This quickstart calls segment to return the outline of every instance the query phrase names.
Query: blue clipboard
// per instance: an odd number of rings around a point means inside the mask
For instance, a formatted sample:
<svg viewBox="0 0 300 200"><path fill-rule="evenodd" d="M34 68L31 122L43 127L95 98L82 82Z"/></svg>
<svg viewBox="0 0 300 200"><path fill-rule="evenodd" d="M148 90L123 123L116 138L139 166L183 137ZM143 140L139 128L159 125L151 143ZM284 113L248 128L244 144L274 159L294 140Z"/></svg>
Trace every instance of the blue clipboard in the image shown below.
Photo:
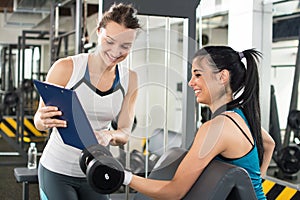
<svg viewBox="0 0 300 200"><path fill-rule="evenodd" d="M98 143L91 125L81 104L79 100L75 91L68 89L60 87L36 80L33 80L35 86L40 95L44 102L48 106L57 106L63 114L57 118L67 121L67 127L63 128L59 127L57 128L65 144L67 144L80 149L84 149L90 146Z"/></svg>

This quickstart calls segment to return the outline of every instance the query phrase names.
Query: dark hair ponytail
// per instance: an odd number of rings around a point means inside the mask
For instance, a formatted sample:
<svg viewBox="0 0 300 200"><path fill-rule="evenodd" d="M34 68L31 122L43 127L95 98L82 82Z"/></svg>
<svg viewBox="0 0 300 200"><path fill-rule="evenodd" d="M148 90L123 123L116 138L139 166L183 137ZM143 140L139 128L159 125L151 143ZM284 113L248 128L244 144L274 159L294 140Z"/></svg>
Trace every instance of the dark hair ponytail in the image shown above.
<svg viewBox="0 0 300 200"><path fill-rule="evenodd" d="M226 69L230 72L230 86L232 90L234 96L238 96L234 100L223 106L213 113L212 117L217 115L226 110L230 110L234 108L241 108L245 115L250 127L250 129L255 139L256 144L258 149L260 164L262 163L264 151L263 147L261 131L261 116L260 112L259 91L259 79L257 63L261 56L260 52L254 49L249 49L242 52L237 52L230 47L226 46L206 46L198 51L193 58L199 58L206 57L209 65L215 68L219 71ZM245 58L247 65L245 66L241 59Z"/></svg>
<svg viewBox="0 0 300 200"><path fill-rule="evenodd" d="M244 90L240 97L236 98L242 100L241 107L248 121L250 128L255 139L256 145L257 145L260 162L260 164L262 163L264 151L262 138L261 131L261 115L259 95L259 79L257 63L260 57L261 57L261 53L253 49L249 49L251 50L246 50L241 53L243 53L247 63L246 71L245 75Z"/></svg>

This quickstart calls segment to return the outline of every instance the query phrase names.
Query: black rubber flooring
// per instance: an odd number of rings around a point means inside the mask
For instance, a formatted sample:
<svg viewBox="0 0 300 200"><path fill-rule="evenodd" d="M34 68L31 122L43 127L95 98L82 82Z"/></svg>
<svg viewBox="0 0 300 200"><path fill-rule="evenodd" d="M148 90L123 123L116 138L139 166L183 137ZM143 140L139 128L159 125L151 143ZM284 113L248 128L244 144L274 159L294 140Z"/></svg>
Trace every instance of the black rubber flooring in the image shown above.
<svg viewBox="0 0 300 200"><path fill-rule="evenodd" d="M20 156L16 155L4 155L7 154L16 153L16 150L11 147L3 138L0 138L0 199L3 200L21 200L22 198L22 183L17 183L17 182L14 176L14 171L13 171L15 167L25 167L26 163L25 159ZM38 200L39 198L38 184L30 184L29 187L29 193L30 191L29 198L31 200ZM24 144L24 149L28 149L28 144ZM38 148L39 150L39 145Z"/></svg>

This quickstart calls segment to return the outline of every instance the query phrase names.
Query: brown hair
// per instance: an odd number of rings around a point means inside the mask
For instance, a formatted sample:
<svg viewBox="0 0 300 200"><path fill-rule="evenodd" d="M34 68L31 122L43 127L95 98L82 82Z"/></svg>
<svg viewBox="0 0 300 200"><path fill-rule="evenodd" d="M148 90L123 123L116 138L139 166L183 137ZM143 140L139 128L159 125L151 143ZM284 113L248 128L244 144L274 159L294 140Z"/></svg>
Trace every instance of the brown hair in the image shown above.
<svg viewBox="0 0 300 200"><path fill-rule="evenodd" d="M137 14L137 10L130 4L126 4L121 3L117 4L113 4L110 8L109 10L104 13L102 18L98 26L98 30L100 28L105 28L107 24L111 21L113 21L121 25L124 25L126 28L135 29L141 28L139 21L136 15Z"/></svg>

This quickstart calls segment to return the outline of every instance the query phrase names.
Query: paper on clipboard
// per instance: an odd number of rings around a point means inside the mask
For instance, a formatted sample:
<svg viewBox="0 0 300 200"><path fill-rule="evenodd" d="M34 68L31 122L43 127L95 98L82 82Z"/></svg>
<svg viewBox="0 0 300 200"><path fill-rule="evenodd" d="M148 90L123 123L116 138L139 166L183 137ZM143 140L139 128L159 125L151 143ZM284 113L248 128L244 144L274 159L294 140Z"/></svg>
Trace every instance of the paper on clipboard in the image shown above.
<svg viewBox="0 0 300 200"><path fill-rule="evenodd" d="M63 115L57 118L67 121L67 127L65 128L57 127L58 130L65 144L67 144L80 149L84 149L90 146L98 143L90 123L87 117L83 108L80 103L75 91L68 89L60 87L36 80L34 80L34 84L36 88L44 102L48 106L57 106L60 111L62 111Z"/></svg>

